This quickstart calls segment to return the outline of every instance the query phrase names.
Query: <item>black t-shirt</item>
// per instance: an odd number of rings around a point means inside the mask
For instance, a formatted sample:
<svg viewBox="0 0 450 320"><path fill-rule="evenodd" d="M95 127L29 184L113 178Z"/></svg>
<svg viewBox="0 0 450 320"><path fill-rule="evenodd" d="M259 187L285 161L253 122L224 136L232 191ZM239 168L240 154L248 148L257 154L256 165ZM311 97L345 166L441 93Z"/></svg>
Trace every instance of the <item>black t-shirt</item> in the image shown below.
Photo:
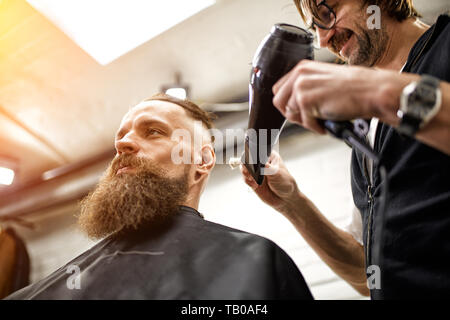
<svg viewBox="0 0 450 320"><path fill-rule="evenodd" d="M392 299L418 297L425 298L450 297L450 157L445 154L414 139L400 135L395 129L385 124L380 124L377 130L374 149L382 156L383 163L388 173L389 192L383 217L381 196L383 185L378 166L374 164L373 175L373 184L369 183L363 154L354 149L352 156L352 190L355 203L362 215L363 227L363 238L367 265L379 265L381 272L381 290L371 290L372 298ZM417 42L412 49L403 72L431 75L450 83L450 17L442 14L437 21ZM376 245L380 245L380 255L376 255ZM380 234L380 227L384 218L384 226Z"/></svg>

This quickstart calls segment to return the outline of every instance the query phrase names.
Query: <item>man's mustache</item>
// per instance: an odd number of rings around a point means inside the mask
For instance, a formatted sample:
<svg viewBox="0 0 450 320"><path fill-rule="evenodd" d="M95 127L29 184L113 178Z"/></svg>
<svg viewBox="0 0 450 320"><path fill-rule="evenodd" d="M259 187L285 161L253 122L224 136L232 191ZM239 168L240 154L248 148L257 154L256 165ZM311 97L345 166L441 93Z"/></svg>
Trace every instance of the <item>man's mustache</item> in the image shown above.
<svg viewBox="0 0 450 320"><path fill-rule="evenodd" d="M120 154L115 157L112 161L108 172L110 177L114 177L119 169L126 167L134 168L135 173L140 174L146 174L155 175L160 177L164 177L168 172L159 165L152 160L144 158L129 154Z"/></svg>
<svg viewBox="0 0 450 320"><path fill-rule="evenodd" d="M115 157L112 161L110 166L111 170L111 174L114 175L116 174L118 170L124 167L129 167L139 169L145 167L146 161L143 159L139 158L139 157L128 154L120 154Z"/></svg>

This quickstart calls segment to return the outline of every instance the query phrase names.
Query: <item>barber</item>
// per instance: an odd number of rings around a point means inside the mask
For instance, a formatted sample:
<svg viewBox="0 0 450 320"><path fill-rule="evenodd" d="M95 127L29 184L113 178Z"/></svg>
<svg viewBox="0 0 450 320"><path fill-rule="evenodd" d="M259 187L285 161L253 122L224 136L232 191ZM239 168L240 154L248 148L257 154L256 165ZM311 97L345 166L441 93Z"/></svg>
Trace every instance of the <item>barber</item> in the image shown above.
<svg viewBox="0 0 450 320"><path fill-rule="evenodd" d="M382 212L382 181L377 166L357 150L353 150L351 165L351 182L355 209L350 226L344 231L333 225L300 190L278 154L273 152L266 166L277 173L266 177L261 186L257 185L245 168L241 168L245 181L263 201L286 216L323 261L360 293L378 299L450 297L450 67L450 17L442 14L432 27L421 22L411 0L392 0L369 1L353 0L339 1L293 0L304 21L312 26L321 47L326 47L349 65L338 65L313 61L302 61L274 85L274 104L287 119L320 134L326 133L317 119L340 120L371 119L368 139L377 153L381 154L389 179L389 200L385 212L385 225L382 239L376 238L377 218ZM368 286L367 280L373 263L374 244L380 245L383 263L379 268L383 285ZM370 5L375 2L380 10L380 28L369 29Z"/></svg>

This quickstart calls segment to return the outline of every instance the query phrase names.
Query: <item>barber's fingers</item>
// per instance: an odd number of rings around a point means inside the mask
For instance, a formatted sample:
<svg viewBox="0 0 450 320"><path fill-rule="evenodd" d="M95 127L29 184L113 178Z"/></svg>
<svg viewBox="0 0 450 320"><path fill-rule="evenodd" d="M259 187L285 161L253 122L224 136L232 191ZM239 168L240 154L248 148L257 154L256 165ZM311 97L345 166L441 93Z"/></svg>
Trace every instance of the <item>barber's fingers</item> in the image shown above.
<svg viewBox="0 0 450 320"><path fill-rule="evenodd" d="M275 106L284 116L286 112L286 108L291 97L293 89L293 85L296 79L295 74L296 73L291 73L291 74L288 78L280 87L277 92L274 96L273 101L274 106Z"/></svg>
<svg viewBox="0 0 450 320"><path fill-rule="evenodd" d="M294 69L293 69L290 71L277 81L272 88L272 92L276 95L282 86L289 80L291 76L294 71Z"/></svg>
<svg viewBox="0 0 450 320"><path fill-rule="evenodd" d="M258 185L245 166L241 164L240 166L240 170L244 178L245 183L253 189L257 189L259 185Z"/></svg>
<svg viewBox="0 0 450 320"><path fill-rule="evenodd" d="M272 150L267 162L270 163L278 163L280 160L280 156L278 152L274 150Z"/></svg>
<svg viewBox="0 0 450 320"><path fill-rule="evenodd" d="M313 131L320 134L325 134L326 132L322 125L319 123L319 119L325 119L321 113L321 108L323 105L323 99L324 95L321 89L318 88L314 90L305 90L301 92L297 90L296 97L296 103L300 106L302 123L304 127Z"/></svg>
<svg viewBox="0 0 450 320"><path fill-rule="evenodd" d="M321 118L319 105L321 100L321 92L317 90L300 90L298 81L296 81L294 89L290 97L286 107L286 111L284 115L290 122L297 123L310 130L323 135L325 132L317 119Z"/></svg>
<svg viewBox="0 0 450 320"><path fill-rule="evenodd" d="M300 108L301 108L296 101L295 97L295 93L293 92L290 97L285 109L285 113L284 115L287 120L293 123L296 123L302 125L302 114Z"/></svg>
<svg viewBox="0 0 450 320"><path fill-rule="evenodd" d="M313 116L309 113L308 113L304 110L303 109L302 114L303 126L308 129L317 133L321 134L325 134L326 132L325 130L319 122L318 119Z"/></svg>
<svg viewBox="0 0 450 320"><path fill-rule="evenodd" d="M239 167L242 174L245 179L250 178L251 176L251 175L248 170L245 166L246 165L240 164L240 166Z"/></svg>
<svg viewBox="0 0 450 320"><path fill-rule="evenodd" d="M301 61L293 68L275 83L272 89L273 93L276 95L280 89L287 81L293 77L295 78L299 75L302 74L319 73L323 73L327 71L329 64L324 63L316 61L312 61L306 59Z"/></svg>
<svg viewBox="0 0 450 320"><path fill-rule="evenodd" d="M305 59L301 61L293 68L276 82L272 88L274 95L277 95L281 88L285 86L288 81L292 81L292 78L297 79L300 75L315 74L327 74L329 73L328 69L330 68L330 64L317 61L313 61Z"/></svg>
<svg viewBox="0 0 450 320"><path fill-rule="evenodd" d="M302 102L301 96L307 88L302 88L305 82L305 79L310 76L303 70L306 68L304 63L289 72L287 75L280 80L281 84L277 89L273 99L273 104L289 121L302 124L301 114Z"/></svg>
<svg viewBox="0 0 450 320"><path fill-rule="evenodd" d="M276 150L272 150L271 154L269 158L268 163L277 166L285 166L284 163L284 162L281 156Z"/></svg>

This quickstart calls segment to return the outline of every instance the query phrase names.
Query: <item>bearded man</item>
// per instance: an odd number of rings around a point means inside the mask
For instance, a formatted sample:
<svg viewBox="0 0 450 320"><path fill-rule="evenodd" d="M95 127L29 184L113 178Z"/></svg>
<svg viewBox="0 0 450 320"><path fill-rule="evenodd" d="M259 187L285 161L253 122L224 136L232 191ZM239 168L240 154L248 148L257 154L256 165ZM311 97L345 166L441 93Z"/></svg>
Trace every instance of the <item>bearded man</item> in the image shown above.
<svg viewBox="0 0 450 320"><path fill-rule="evenodd" d="M44 279L11 295L8 299L312 299L311 294L301 274L291 259L274 243L261 237L204 220L198 209L200 198L216 160L210 130L212 126L212 117L192 102L162 94L158 94L132 108L124 117L115 139L116 156L96 188L82 201L79 224L89 237L102 240L93 247ZM70 286L68 280L75 267L81 274L75 286ZM186 134L193 138L200 122L201 142L198 146L195 139L186 139ZM180 163L179 157L186 160Z"/></svg>

